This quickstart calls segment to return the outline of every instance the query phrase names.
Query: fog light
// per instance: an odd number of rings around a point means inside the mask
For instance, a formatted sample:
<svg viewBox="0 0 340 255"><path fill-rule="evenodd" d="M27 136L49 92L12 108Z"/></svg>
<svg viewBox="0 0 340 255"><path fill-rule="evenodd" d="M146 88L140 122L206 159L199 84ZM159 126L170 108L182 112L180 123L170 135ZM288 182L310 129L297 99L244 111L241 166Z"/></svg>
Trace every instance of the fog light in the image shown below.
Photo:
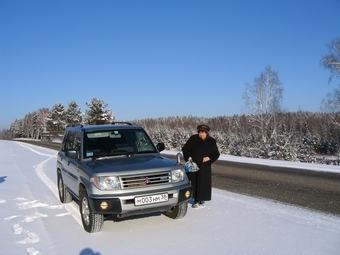
<svg viewBox="0 0 340 255"><path fill-rule="evenodd" d="M191 196L191 194L189 190L185 192L185 196L186 198L190 198Z"/></svg>
<svg viewBox="0 0 340 255"><path fill-rule="evenodd" d="M106 201L104 201L100 203L100 205L101 209L105 210L108 209L109 205Z"/></svg>

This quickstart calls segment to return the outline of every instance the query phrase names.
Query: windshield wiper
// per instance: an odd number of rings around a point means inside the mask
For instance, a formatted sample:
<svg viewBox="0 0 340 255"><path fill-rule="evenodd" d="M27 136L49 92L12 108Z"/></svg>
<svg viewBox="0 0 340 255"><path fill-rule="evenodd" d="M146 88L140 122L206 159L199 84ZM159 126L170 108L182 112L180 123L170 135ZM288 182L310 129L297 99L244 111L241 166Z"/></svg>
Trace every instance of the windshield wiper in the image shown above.
<svg viewBox="0 0 340 255"><path fill-rule="evenodd" d="M95 160L99 158L111 157L122 156L130 157L136 154L156 153L156 151L154 150L147 150L135 152L133 151L119 150L115 150L117 151L109 152L102 153L92 157L92 160Z"/></svg>
<svg viewBox="0 0 340 255"><path fill-rule="evenodd" d="M142 151L139 151L134 154L137 154L150 153L156 153L156 151L154 150L146 150Z"/></svg>
<svg viewBox="0 0 340 255"><path fill-rule="evenodd" d="M123 151L118 152L116 151L114 152L107 152L96 155L92 157L92 160L95 160L99 158L111 157L124 156L128 153L126 151L122 152Z"/></svg>

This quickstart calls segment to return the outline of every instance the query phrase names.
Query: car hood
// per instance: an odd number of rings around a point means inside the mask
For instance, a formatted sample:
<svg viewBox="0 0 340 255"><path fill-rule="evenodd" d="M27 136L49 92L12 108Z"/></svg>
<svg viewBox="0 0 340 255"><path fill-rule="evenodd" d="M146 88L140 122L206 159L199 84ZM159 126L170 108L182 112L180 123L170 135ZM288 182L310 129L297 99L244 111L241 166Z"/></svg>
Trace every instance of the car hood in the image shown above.
<svg viewBox="0 0 340 255"><path fill-rule="evenodd" d="M145 170L149 170L154 169L159 171L163 168L171 169L177 165L177 162L168 158L162 156L160 155L151 154L147 155L134 155L130 157L118 157L102 159L98 159L94 161L88 162L86 163L87 167L91 168L93 170L98 173L108 173L126 171Z"/></svg>

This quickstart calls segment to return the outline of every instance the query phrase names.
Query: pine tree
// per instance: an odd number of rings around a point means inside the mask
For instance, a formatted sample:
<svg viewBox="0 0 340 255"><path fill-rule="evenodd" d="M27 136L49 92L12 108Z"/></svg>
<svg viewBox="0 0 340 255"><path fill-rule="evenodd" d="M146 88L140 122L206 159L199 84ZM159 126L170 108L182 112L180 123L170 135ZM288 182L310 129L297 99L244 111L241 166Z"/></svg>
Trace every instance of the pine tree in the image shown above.
<svg viewBox="0 0 340 255"><path fill-rule="evenodd" d="M109 123L115 120L111 110L105 110L105 108L109 105L106 103L104 103L104 101L97 98L93 98L90 103L86 102L86 104L89 108L89 110L86 110L85 114L84 123L87 124L99 124Z"/></svg>
<svg viewBox="0 0 340 255"><path fill-rule="evenodd" d="M66 125L78 124L82 123L82 113L80 108L76 102L76 101L72 100L74 101L69 102L68 107L66 110L65 115L65 119Z"/></svg>
<svg viewBox="0 0 340 255"><path fill-rule="evenodd" d="M66 127L65 116L65 107L60 103L56 103L58 104L54 104L47 117L47 129L53 134L62 134Z"/></svg>

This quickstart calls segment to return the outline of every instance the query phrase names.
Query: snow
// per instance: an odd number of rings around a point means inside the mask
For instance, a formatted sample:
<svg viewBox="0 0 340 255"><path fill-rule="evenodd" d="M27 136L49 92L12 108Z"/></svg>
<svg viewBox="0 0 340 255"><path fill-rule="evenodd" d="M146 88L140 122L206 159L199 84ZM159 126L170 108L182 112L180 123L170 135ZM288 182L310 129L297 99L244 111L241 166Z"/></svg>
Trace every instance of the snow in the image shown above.
<svg viewBox="0 0 340 255"><path fill-rule="evenodd" d="M340 217L317 212L268 200L250 197L213 188L213 200L206 203L206 207L197 209L189 208L186 216L179 220L173 220L161 214L155 214L123 219L117 222L106 221L101 232L93 234L85 232L81 224L78 205L74 202L65 205L60 203L57 194L55 169L56 151L18 142L0 140L0 235L0 254L47 254L112 255L139 254L265 254L340 254ZM335 171L332 166L328 166L329 171ZM328 171L322 167L323 171Z"/></svg>

